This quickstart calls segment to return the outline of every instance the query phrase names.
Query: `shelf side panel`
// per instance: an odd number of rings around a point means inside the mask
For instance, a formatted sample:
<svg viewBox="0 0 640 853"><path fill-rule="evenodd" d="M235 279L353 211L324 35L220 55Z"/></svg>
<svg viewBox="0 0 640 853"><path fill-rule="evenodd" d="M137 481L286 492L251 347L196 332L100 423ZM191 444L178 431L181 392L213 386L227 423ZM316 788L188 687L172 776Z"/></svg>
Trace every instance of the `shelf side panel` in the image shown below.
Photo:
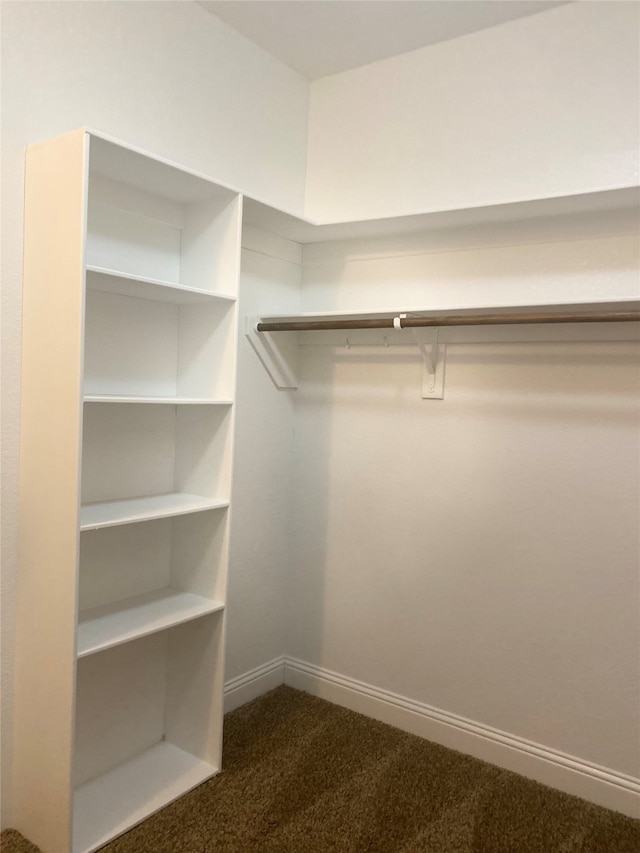
<svg viewBox="0 0 640 853"><path fill-rule="evenodd" d="M87 136L84 131L77 131L28 149L25 194L25 255L24 268L19 553L17 608L14 782L14 825L44 850L68 850L70 846L71 774L75 677L75 629L78 549L79 477L82 414L83 280L83 251L86 217Z"/></svg>
<svg viewBox="0 0 640 853"><path fill-rule="evenodd" d="M171 632L168 649L168 686L165 723L166 739L205 762L219 767L221 762L223 710L224 660L224 610L212 615L186 624Z"/></svg>
<svg viewBox="0 0 640 853"><path fill-rule="evenodd" d="M177 394L181 396L210 396L215 398L230 399L234 398L236 329L236 305L230 302L205 307L198 305L182 305L180 312L180 330L177 359Z"/></svg>
<svg viewBox="0 0 640 853"><path fill-rule="evenodd" d="M191 407L183 407L177 410L175 468L175 491L203 495L215 496L228 499L230 492L230 453L232 412L223 408L212 408L201 410Z"/></svg>
<svg viewBox="0 0 640 853"><path fill-rule="evenodd" d="M170 586L208 598L222 601L226 600L226 571L229 547L228 542L229 535L228 510L224 508L213 512L188 514L176 517L170 520L172 527Z"/></svg>
<svg viewBox="0 0 640 853"><path fill-rule="evenodd" d="M188 207L185 212L184 228L182 235L180 280L184 285L201 288L211 292L234 295L238 292L237 279L239 236L240 200L237 196L230 204L226 199L222 204L217 200Z"/></svg>

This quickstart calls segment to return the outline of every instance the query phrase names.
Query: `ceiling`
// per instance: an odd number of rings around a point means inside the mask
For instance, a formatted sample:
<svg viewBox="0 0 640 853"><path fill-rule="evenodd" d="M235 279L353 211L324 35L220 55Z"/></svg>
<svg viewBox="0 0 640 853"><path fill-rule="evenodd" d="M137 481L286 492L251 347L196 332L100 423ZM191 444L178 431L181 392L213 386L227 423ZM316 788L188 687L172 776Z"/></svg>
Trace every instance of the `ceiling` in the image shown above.
<svg viewBox="0 0 640 853"><path fill-rule="evenodd" d="M315 79L454 38L561 5L565 2L507 0L203 0L199 5L218 17L289 66L310 79Z"/></svg>

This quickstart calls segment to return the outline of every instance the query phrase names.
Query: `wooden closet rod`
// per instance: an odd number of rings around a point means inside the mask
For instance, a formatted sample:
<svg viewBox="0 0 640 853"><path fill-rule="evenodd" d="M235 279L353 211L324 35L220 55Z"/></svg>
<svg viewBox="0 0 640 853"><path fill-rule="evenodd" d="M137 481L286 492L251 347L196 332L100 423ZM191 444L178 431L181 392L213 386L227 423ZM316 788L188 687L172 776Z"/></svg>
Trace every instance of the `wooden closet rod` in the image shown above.
<svg viewBox="0 0 640 853"><path fill-rule="evenodd" d="M539 313L458 315L434 317L406 316L387 318L340 320L326 320L258 322L255 329L259 332L343 330L463 326L543 324L554 323L579 323L640 321L640 311L593 311L589 312Z"/></svg>

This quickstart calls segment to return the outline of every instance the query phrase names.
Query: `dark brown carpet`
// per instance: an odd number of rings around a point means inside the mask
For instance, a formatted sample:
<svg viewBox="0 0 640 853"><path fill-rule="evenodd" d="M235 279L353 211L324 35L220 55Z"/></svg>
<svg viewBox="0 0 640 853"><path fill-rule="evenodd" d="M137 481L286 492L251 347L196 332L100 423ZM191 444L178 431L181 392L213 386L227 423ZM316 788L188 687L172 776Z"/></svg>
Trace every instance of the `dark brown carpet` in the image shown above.
<svg viewBox="0 0 640 853"><path fill-rule="evenodd" d="M102 849L106 853L350 853L563 853L640 853L640 822L592 805L284 686L226 716L224 772ZM2 853L38 853L35 848L16 835L3 835Z"/></svg>

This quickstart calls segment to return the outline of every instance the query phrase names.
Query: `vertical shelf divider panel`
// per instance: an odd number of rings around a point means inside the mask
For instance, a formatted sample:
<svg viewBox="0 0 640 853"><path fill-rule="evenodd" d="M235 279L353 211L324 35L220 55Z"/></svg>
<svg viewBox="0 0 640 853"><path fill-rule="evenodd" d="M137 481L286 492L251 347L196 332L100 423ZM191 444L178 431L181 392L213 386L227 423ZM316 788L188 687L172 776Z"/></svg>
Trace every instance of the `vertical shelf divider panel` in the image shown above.
<svg viewBox="0 0 640 853"><path fill-rule="evenodd" d="M32 147L28 151L25 218L24 341L16 717L16 827L48 853L90 853L221 769L225 608L233 440L239 267L242 200L238 193L175 165L83 130Z"/></svg>

